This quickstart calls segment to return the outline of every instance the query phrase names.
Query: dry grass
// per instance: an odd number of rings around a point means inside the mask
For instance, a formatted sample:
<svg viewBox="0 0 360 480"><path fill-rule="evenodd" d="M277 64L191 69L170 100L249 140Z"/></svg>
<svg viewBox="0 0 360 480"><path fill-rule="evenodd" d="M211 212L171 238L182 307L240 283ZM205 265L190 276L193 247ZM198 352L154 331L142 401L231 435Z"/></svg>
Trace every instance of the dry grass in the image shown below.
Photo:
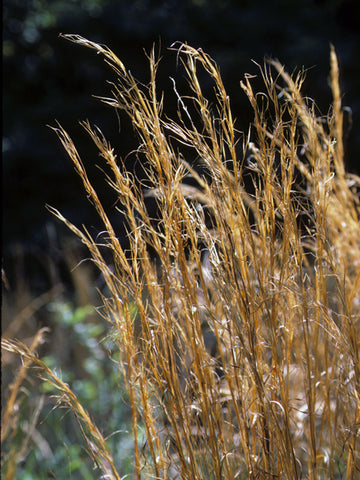
<svg viewBox="0 0 360 480"><path fill-rule="evenodd" d="M109 49L77 36L67 35L68 39L96 50L119 75L111 96L102 101L128 114L141 141L137 155L146 168L147 178L143 185L126 171L99 129L83 123L110 172L107 180L118 196L120 210L126 215L130 250L125 252L96 193L72 140L60 125L55 130L78 171L87 193L106 229L101 242L68 222L58 211L51 209L87 245L93 260L105 278L109 293L104 300L103 314L110 323L111 334L118 345L132 409L135 478L228 479L355 479L359 477L360 365L359 351L360 317L360 270L359 179L344 172L342 133L342 114L336 54L332 48L330 57L333 104L326 118L317 115L314 103L300 94L304 75L289 76L277 60L266 63L260 70L264 84L263 93L254 93L250 75L240 82L254 112L254 122L246 135L236 131L228 97L216 64L201 50L182 44L175 49L188 77L191 95L181 97L173 84L178 103L178 119L170 120L163 113L163 97L156 93L157 60L153 52L149 55L150 79L148 86L139 84ZM44 369L61 393L61 400L75 412L102 471L109 478L120 478L99 430L68 388L26 348L5 341L4 348L15 350ZM212 105L203 95L197 72L205 70L214 84L214 100ZM200 175L181 155L182 145L193 150L207 176ZM150 218L145 202L150 195L156 199L160 217L156 222ZM144 425L147 441L142 446L138 442L138 425ZM198 182L196 188L183 183L189 175ZM104 247L113 254L111 264L104 260ZM247 188L245 176L251 175L252 189Z"/></svg>
<svg viewBox="0 0 360 480"><path fill-rule="evenodd" d="M31 345L28 349L29 355L24 361L8 389L9 393L2 415L1 428L1 442L2 446L9 437L15 436L19 428L19 416L20 404L22 400L21 389L22 384L27 376L29 368L32 362L32 357L39 346L44 340L44 336L47 329L45 328L38 331L33 340ZM37 420L39 409L34 414L33 418L30 423L28 434L24 436L20 446L11 449L2 459L2 466L6 472L5 480L15 478L16 466L19 461L28 448L28 443ZM2 341L2 348L8 351L11 347L4 338Z"/></svg>

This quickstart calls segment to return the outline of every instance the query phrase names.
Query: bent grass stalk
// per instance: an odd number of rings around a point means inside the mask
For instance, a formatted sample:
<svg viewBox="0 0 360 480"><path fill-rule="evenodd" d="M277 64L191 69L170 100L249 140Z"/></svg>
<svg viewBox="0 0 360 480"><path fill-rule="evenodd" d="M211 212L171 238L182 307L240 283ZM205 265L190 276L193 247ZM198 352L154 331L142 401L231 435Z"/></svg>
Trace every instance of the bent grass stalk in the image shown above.
<svg viewBox="0 0 360 480"><path fill-rule="evenodd" d="M345 174L342 139L342 115L336 54L332 47L330 56L333 105L326 117L315 116L315 104L300 94L304 76L290 77L278 61L270 61L260 69L265 88L261 95L254 92L250 75L240 82L254 112L254 121L247 135L237 132L229 100L217 66L208 55L185 44L174 46L188 79L192 95L180 96L174 83L174 93L178 102L178 119L168 119L164 114L164 96L157 96L156 77L158 62L153 51L149 54L150 84L142 86L109 49L76 35L64 35L68 40L97 50L118 76L112 87L112 96L101 100L128 115L141 142L136 154L147 170L146 186L125 169L100 130L86 122L82 123L109 169L107 181L117 194L121 212L125 215L130 249L125 251L90 181L73 141L60 125L54 128L83 182L86 191L107 231L100 242L67 221L56 209L49 209L87 245L93 260L103 274L109 291L104 299L104 313L119 349L131 405L136 478L227 479L310 479L335 478L355 479L359 472L360 365L359 360L360 263L359 178ZM63 400L88 428L84 433L96 447L101 470L112 478L120 478L103 438L70 391L25 348L7 341L4 346L36 362L60 389ZM197 73L202 69L210 76L214 87L214 103L206 99ZM191 149L207 174L203 177L181 152L182 144ZM155 223L148 214L147 198L155 197L160 217ZM141 447L137 434L139 424L144 426L147 441ZM199 187L186 186L187 175L196 180ZM103 257L104 246L112 255L111 265ZM246 180L250 176L253 184L249 190Z"/></svg>
<svg viewBox="0 0 360 480"><path fill-rule="evenodd" d="M9 352L15 353L19 355L24 359L26 368L31 364L36 365L40 370L40 374L44 381L48 381L59 393L57 397L58 404L68 407L74 414L79 423L80 430L87 444L89 453L97 466L108 478L120 480L120 476L117 472L110 452L100 431L92 420L88 412L78 400L76 396L65 382L41 360L37 357L32 348L27 348L23 343L15 341L10 341L6 339L2 339L2 347ZM39 331L37 338L44 332Z"/></svg>

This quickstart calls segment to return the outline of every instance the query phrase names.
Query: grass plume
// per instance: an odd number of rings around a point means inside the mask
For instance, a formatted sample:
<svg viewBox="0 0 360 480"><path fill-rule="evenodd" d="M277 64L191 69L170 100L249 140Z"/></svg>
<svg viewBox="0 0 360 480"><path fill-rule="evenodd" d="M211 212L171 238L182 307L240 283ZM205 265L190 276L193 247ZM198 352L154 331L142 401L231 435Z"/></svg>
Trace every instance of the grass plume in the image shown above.
<svg viewBox="0 0 360 480"><path fill-rule="evenodd" d="M103 223L106 234L99 240L67 221L57 209L49 209L83 241L107 283L103 312L119 351L132 411L135 478L228 479L355 479L359 475L360 365L359 353L360 299L360 269L359 178L345 173L342 137L342 113L336 53L331 47L330 62L333 103L327 116L317 116L315 104L301 94L304 75L289 76L278 61L268 61L260 69L265 91L254 92L250 74L240 83L254 112L254 121L246 134L238 132L218 67L206 53L182 43L173 47L189 81L190 94L182 97L173 83L178 105L178 118L169 120L164 113L165 98L156 89L157 60L153 51L149 54L150 78L148 85L140 84L109 49L75 35L64 35L68 40L97 50L118 76L112 87L112 96L101 100L128 115L140 140L137 155L147 171L147 179L141 183L125 168L100 130L88 122L82 122L108 169L107 181L117 194L119 209L126 216L129 251L124 250L93 186L71 138L60 125L54 128L81 178L87 194ZM104 472L111 478L120 478L99 432L90 426L88 430ZM62 399L78 416L82 424L88 425L87 414L65 386L45 371L62 393ZM204 96L198 71L206 71L214 85L213 104ZM205 175L186 160L181 147L191 148ZM156 221L149 217L147 198L155 198L160 216ZM38 363L31 352L7 342L5 346ZM146 442L140 446L137 433L140 424L145 428ZM196 188L185 182L190 175L198 183ZM111 262L104 259L104 249L111 252Z"/></svg>

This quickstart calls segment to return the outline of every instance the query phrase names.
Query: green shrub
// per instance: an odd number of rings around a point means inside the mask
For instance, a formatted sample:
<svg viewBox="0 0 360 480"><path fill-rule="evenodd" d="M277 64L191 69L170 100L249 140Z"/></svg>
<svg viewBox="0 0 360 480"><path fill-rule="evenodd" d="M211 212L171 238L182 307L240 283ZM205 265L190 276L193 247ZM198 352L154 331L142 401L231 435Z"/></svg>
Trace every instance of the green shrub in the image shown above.
<svg viewBox="0 0 360 480"><path fill-rule="evenodd" d="M114 433L107 441L113 451L118 452L114 455L118 468L125 474L131 472L132 442L128 441L130 424L125 392L121 390L121 373L116 361L113 343L110 338L104 340L105 328L99 316L96 323L89 321L95 310L91 306L75 308L72 303L58 300L48 304L47 309L53 320L64 332L64 337L72 340L74 349L81 348L81 356L65 365L55 351L41 358L40 364L48 367L63 381L72 386L73 391L82 405L91 406L91 417L105 429ZM63 409L54 409L56 403L50 399L59 392L53 383L44 377L42 382L36 381L31 371L27 370L26 378L11 409L13 415L17 416L7 431L2 443L3 451L2 466L7 478L42 479L55 477L60 479L64 478L93 479L94 464L82 442L78 422ZM11 465L15 467L12 476Z"/></svg>

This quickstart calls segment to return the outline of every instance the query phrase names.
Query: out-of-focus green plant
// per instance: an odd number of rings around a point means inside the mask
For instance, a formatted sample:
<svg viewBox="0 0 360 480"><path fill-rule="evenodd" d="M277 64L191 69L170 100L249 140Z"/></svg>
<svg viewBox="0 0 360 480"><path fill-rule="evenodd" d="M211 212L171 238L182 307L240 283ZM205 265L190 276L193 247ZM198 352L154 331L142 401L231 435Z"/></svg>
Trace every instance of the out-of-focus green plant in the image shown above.
<svg viewBox="0 0 360 480"><path fill-rule="evenodd" d="M131 472L131 457L133 445L128 431L130 427L126 395L122 396L121 386L122 380L120 371L116 366L116 358L112 355L113 343L110 337L104 338L105 328L101 321L93 322L87 321L94 316L94 308L90 306L76 307L71 302L58 300L48 304L48 310L56 325L60 326L66 339L73 347L69 350L73 357L78 348L81 354L64 362L54 349L40 360L69 385L81 403L87 407L92 418L106 431L114 432L107 442L112 451L116 452L115 459L118 470L124 475ZM40 479L51 478L51 472L58 478L77 478L87 480L94 478L93 465L78 429L78 425L72 416L62 409L55 409L50 395L58 393L50 381L38 382L29 368L14 409L18 411L17 420L2 445L2 465L5 478Z"/></svg>

